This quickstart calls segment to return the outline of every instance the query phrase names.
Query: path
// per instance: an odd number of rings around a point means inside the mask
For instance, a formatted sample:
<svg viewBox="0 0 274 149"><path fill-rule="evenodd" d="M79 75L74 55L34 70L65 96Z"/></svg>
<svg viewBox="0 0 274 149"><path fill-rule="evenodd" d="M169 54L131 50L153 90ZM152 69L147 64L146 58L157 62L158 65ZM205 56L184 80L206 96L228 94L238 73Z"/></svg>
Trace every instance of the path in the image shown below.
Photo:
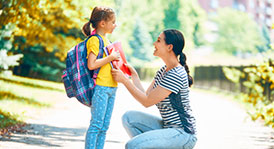
<svg viewBox="0 0 274 149"><path fill-rule="evenodd" d="M248 117L244 110L237 104L229 100L223 96L211 94L194 89L191 89L191 95L192 105L194 114L197 120L198 138L199 140L196 145L195 149L274 149L274 130L268 127L264 127L260 122L252 122ZM10 138L0 138L0 149L38 149L42 148L61 149L75 149L84 148L84 139L86 130L89 124L89 109L81 105L74 99L68 99L64 96L53 109L46 109L40 116L28 121L32 125L28 127L28 134L15 134ZM115 105L110 127L106 139L105 149L123 149L126 142L129 138L123 128L120 120L123 113L128 110L141 110L159 116L159 114L155 106L145 109L137 102L131 96L122 85L120 85L118 91Z"/></svg>

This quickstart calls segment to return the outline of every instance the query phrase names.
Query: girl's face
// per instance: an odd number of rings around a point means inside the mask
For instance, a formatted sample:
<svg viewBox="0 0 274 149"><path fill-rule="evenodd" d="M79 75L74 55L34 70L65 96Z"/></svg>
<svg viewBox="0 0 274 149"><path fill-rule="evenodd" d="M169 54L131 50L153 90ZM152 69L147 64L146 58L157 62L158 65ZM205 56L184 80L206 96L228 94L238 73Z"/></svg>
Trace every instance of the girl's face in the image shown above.
<svg viewBox="0 0 274 149"><path fill-rule="evenodd" d="M158 56L159 57L167 55L168 50L168 46L165 41L165 36L163 32L162 32L157 39L153 44L155 48L155 50L153 54L154 56Z"/></svg>
<svg viewBox="0 0 274 149"><path fill-rule="evenodd" d="M111 34L116 27L117 26L115 22L116 22L116 19L114 14L113 17L109 20L105 22L105 27L104 28L106 33L110 33Z"/></svg>

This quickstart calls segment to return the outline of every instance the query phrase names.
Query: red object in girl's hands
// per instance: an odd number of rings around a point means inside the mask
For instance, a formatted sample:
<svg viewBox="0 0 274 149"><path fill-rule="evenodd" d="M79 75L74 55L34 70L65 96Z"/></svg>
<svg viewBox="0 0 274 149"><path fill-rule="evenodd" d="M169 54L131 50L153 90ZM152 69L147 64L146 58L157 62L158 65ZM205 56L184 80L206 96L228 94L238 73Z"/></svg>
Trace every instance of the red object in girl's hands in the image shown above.
<svg viewBox="0 0 274 149"><path fill-rule="evenodd" d="M119 68L122 72L128 76L131 76L131 73L129 69L125 64L127 64L126 58L122 48L121 42L113 42L113 43L107 46L108 52L109 53L113 52L111 51L114 50L120 53L121 59L119 60L112 61L112 64L115 66L113 67Z"/></svg>

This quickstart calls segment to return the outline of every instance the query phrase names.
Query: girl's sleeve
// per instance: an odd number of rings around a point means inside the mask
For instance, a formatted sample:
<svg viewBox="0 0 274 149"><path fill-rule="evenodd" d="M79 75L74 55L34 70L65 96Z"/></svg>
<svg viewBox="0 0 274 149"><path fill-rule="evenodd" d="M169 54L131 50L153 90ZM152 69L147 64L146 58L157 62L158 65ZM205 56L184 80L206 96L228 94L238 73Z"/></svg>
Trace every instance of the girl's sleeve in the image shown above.
<svg viewBox="0 0 274 149"><path fill-rule="evenodd" d="M87 42L87 59L90 53L91 52L97 56L99 52L99 39L96 37L94 36L90 38Z"/></svg>

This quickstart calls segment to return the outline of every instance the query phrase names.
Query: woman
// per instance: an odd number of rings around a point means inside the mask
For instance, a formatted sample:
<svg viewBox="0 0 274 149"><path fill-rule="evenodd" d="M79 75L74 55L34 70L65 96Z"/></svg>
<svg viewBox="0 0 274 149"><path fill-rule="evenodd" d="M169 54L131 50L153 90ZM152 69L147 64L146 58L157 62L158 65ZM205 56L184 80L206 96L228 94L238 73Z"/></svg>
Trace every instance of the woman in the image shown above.
<svg viewBox="0 0 274 149"><path fill-rule="evenodd" d="M133 97L145 107L149 107L156 104L161 114L161 118L156 117L142 112L134 111L129 111L124 114L122 120L123 120L123 124L127 132L132 139L126 143L126 149L135 149L154 148L161 149L166 148L170 149L174 148L179 149L179 148L188 149L193 148L197 140L196 135L195 119L192 115L192 112L189 103L189 88L193 83L192 78L189 74L188 66L186 64L186 57L182 51L185 44L184 37L180 31L174 29L170 29L162 32L154 43L155 50L153 55L161 58L165 64L157 73L147 91L144 91L137 73L134 68L128 65L129 68L132 74L132 83L120 70L114 69L112 71L112 75L116 81L124 84Z"/></svg>

